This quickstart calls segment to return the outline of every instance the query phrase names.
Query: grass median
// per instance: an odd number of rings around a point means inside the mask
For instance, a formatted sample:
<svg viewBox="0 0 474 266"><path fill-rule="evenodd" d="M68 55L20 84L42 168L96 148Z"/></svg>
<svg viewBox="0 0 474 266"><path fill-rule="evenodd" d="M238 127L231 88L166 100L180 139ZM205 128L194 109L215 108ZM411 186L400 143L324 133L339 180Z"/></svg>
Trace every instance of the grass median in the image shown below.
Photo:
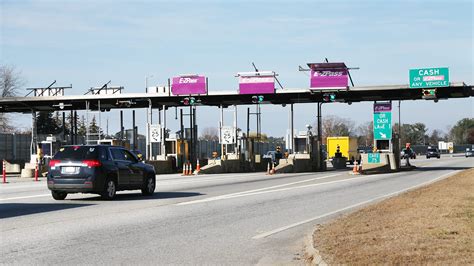
<svg viewBox="0 0 474 266"><path fill-rule="evenodd" d="M331 223L319 226L313 234L314 246L320 253L323 260L329 264L464 264L474 264L474 169L469 169L448 178L432 184L383 201L340 218Z"/></svg>

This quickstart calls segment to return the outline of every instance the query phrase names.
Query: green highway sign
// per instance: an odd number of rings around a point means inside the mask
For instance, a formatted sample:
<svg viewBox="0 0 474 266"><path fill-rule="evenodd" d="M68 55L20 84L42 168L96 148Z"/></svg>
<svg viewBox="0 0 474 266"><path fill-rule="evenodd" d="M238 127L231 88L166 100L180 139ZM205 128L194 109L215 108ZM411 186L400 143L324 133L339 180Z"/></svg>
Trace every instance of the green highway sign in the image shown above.
<svg viewBox="0 0 474 266"><path fill-rule="evenodd" d="M449 87L449 70L446 66L441 68L432 68L410 69L409 72L409 83L410 81L409 88L428 88L445 87Z"/></svg>
<svg viewBox="0 0 474 266"><path fill-rule="evenodd" d="M373 128L374 132L374 139L377 140L390 140L392 137L391 112L381 112L379 113L374 113Z"/></svg>
<svg viewBox="0 0 474 266"><path fill-rule="evenodd" d="M376 163L380 163L380 153L368 153L368 161L369 165L371 162L372 164Z"/></svg>

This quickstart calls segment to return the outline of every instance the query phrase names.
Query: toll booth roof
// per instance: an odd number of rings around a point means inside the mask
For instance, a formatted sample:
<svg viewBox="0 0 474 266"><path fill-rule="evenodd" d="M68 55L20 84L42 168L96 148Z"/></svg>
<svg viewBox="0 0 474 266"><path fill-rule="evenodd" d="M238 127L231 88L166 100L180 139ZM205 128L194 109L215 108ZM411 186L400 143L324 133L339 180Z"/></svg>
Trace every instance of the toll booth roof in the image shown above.
<svg viewBox="0 0 474 266"><path fill-rule="evenodd" d="M308 67L314 70L335 69L347 69L347 67L345 63L341 62L335 62L333 63L307 63Z"/></svg>

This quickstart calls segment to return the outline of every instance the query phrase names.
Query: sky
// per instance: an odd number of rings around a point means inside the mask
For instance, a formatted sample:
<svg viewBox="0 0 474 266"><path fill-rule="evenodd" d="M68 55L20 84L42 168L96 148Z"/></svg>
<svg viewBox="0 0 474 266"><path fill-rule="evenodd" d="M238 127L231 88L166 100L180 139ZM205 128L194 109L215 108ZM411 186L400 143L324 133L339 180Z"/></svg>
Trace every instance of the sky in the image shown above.
<svg viewBox="0 0 474 266"><path fill-rule="evenodd" d="M238 82L234 75L238 72L253 71L252 62L261 70L276 71L284 88L309 88L309 73L298 71L298 66L311 62L323 62L325 58L333 62L345 62L348 66L361 68L350 72L356 86L373 85L408 84L408 69L427 67L449 67L451 80L473 85L473 1L450 1L252 1L44 1L0 0L0 64L15 66L25 80L24 88L48 86L55 79L58 86L72 85L73 89L67 91L66 95L82 95L91 87L100 86L110 80L112 85L125 86L125 92L144 92L146 76L150 85L164 85L170 77L185 73L197 73L209 77L209 91L237 91ZM423 100L401 102L401 123L424 122L429 130L437 129L445 132L457 121L466 117L474 118L474 98L444 100L437 102ZM332 115L353 120L357 125L372 120L372 102L348 104L338 103L323 105L323 116ZM273 136L283 136L287 132L289 107L264 105L262 109L262 131ZM316 103L295 105L295 129L301 130L316 120ZM199 107L197 122L200 129L218 126L219 114L216 108ZM102 128L109 119L109 133L119 131L118 110L102 116ZM31 125L30 115L14 114L18 128L27 128ZM238 126L245 130L246 107L239 107ZM137 123L143 134L146 116L144 110L138 110ZM168 112L168 124L174 132L179 129L173 112ZM232 112L226 110L224 125L231 125ZM131 127L131 111L125 111L125 124ZM393 120L398 121L398 110L394 108ZM250 130L255 130L254 119ZM18 94L27 94L25 89Z"/></svg>

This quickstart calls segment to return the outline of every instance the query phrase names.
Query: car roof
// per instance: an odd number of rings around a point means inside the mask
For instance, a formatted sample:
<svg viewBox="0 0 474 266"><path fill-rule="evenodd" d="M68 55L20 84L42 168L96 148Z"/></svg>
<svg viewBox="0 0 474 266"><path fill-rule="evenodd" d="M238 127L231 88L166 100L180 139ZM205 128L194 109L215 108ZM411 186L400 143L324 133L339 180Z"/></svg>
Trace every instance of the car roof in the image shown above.
<svg viewBox="0 0 474 266"><path fill-rule="evenodd" d="M87 144L83 145L85 144L81 144L79 145L64 145L61 147L108 147L119 148L126 149L125 147L119 146L107 145L101 144L97 144L89 145Z"/></svg>

